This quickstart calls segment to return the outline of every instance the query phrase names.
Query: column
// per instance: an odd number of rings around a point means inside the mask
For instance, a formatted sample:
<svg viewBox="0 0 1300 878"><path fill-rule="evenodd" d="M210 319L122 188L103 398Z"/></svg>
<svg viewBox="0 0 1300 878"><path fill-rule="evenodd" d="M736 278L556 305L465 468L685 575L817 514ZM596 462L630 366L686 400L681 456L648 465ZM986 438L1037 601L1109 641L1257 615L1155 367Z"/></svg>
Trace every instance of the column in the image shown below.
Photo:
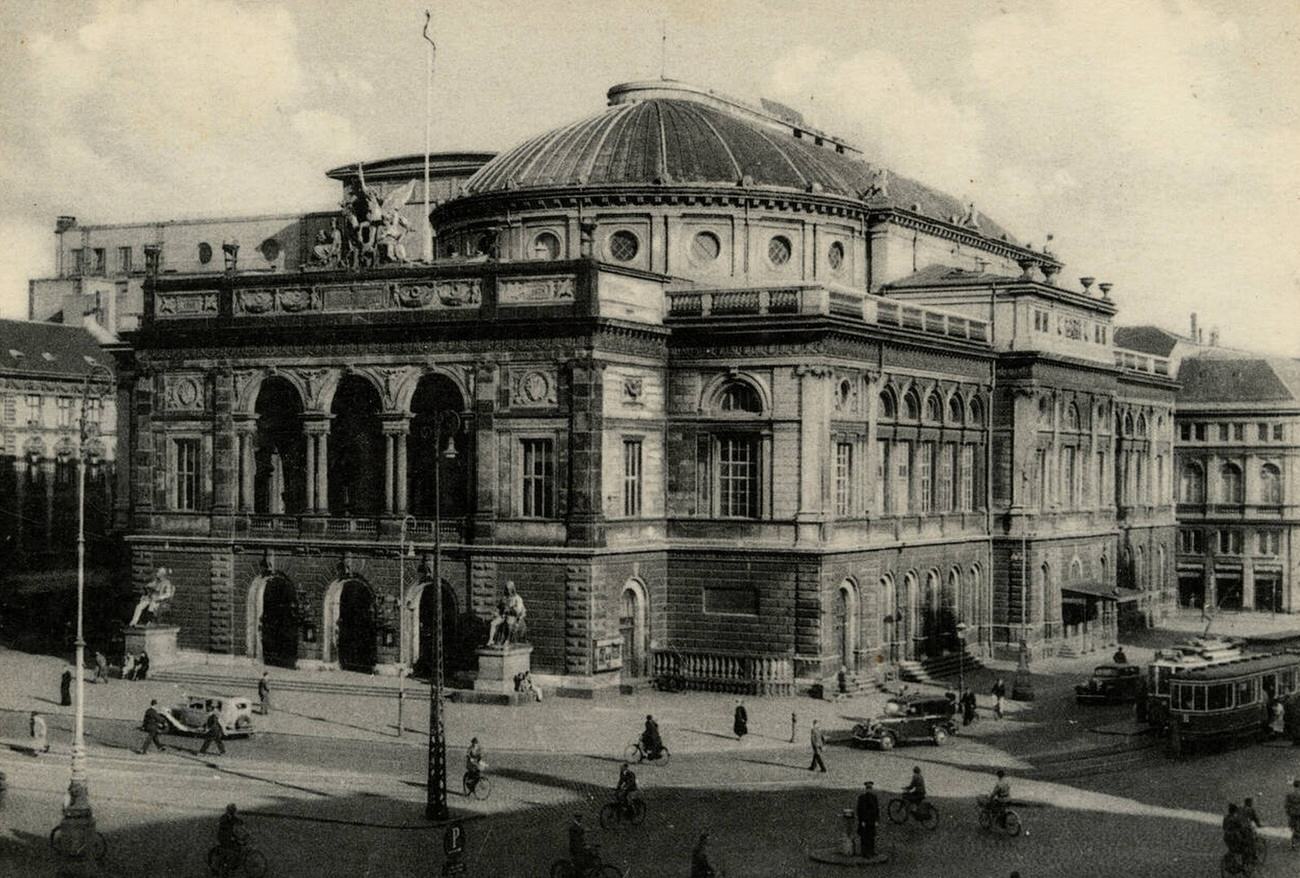
<svg viewBox="0 0 1300 878"><path fill-rule="evenodd" d="M316 510L322 513L329 512L328 475L328 422L323 422L323 431L317 435L316 484Z"/></svg>
<svg viewBox="0 0 1300 878"><path fill-rule="evenodd" d="M56 461L52 459L46 459L41 461L41 469L44 480L44 495L45 499L44 518L44 541L46 550L51 551L53 544L53 526L54 492Z"/></svg>
<svg viewBox="0 0 1300 878"><path fill-rule="evenodd" d="M864 478L858 478L859 484L867 485L864 494L862 508L874 519L882 515L884 510L876 508L875 503L877 494L876 475L879 464L878 432L877 428L879 399L879 391L881 375L867 371L863 376L863 410L867 426L866 447L863 454ZM888 473L884 473L884 477L888 478Z"/></svg>
<svg viewBox="0 0 1300 878"><path fill-rule="evenodd" d="M315 498L315 485L316 481L315 472L316 453L315 446L316 436L308 431L305 435L305 466L306 470L304 511L309 513L314 511L316 507Z"/></svg>
<svg viewBox="0 0 1300 878"><path fill-rule="evenodd" d="M394 438L396 449L397 466L396 471L396 490L395 511L400 514L405 514L408 509L408 486L407 463L409 422L404 420L402 424L402 431L396 434Z"/></svg>
<svg viewBox="0 0 1300 878"><path fill-rule="evenodd" d="M385 514L391 514L394 510L394 472L396 464L395 436L386 429L383 435L385 452L384 466L385 480L384 508Z"/></svg>
<svg viewBox="0 0 1300 878"><path fill-rule="evenodd" d="M799 449L798 522L822 522L826 517L828 480L827 455L830 443L830 368L825 366L796 367L795 374L799 381L799 414L800 418ZM818 536L810 532L809 537Z"/></svg>
<svg viewBox="0 0 1300 878"><path fill-rule="evenodd" d="M252 513L255 509L255 473L256 423L255 419L243 419L235 421L235 428L237 440L238 466L237 476L238 486L238 497L237 510Z"/></svg>

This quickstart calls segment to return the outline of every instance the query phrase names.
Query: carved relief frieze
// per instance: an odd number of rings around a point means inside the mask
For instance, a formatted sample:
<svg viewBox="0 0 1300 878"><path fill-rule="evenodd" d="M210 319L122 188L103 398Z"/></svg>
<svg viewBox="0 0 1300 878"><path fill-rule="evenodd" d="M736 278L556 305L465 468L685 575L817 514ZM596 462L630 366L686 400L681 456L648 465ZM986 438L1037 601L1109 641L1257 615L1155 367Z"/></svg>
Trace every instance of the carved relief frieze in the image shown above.
<svg viewBox="0 0 1300 878"><path fill-rule="evenodd" d="M206 410L206 377L198 373L189 373L173 374L163 374L164 392L164 409L173 412L196 412Z"/></svg>
<svg viewBox="0 0 1300 878"><path fill-rule="evenodd" d="M307 287L277 289L277 298L280 309L288 313L295 313L319 309L318 298L311 288Z"/></svg>
<svg viewBox="0 0 1300 878"><path fill-rule="evenodd" d="M302 389L308 409L319 410L323 392L330 382L332 373L330 369L320 368L306 368L302 369L290 370L290 374L295 378Z"/></svg>
<svg viewBox="0 0 1300 878"><path fill-rule="evenodd" d="M531 407L554 406L557 401L557 383L554 371L524 367L511 369L510 378L510 402L513 407Z"/></svg>
<svg viewBox="0 0 1300 878"><path fill-rule="evenodd" d="M498 284L498 302L502 305L542 305L571 303L574 299L576 286L574 277L569 275L540 277L501 279Z"/></svg>
<svg viewBox="0 0 1300 878"><path fill-rule="evenodd" d="M275 307L275 300L274 291L270 289L262 289L258 290L239 290L236 297L236 313L261 314L273 311Z"/></svg>
<svg viewBox="0 0 1300 878"><path fill-rule="evenodd" d="M232 381L235 397L235 409L250 409L252 401L250 395L258 377L264 373L262 369L233 369L232 374Z"/></svg>
<svg viewBox="0 0 1300 878"><path fill-rule="evenodd" d="M414 309L428 309L474 307L481 303L482 289L481 279L475 278L441 280L424 283L395 283L392 288L392 301L400 307Z"/></svg>
<svg viewBox="0 0 1300 878"><path fill-rule="evenodd" d="M158 294L156 298L156 313L159 317L170 318L207 317L214 315L218 312L218 298L216 290L193 292Z"/></svg>
<svg viewBox="0 0 1300 878"><path fill-rule="evenodd" d="M328 312L367 311L381 310L389 307L388 290L386 285L372 284L333 285L321 287L318 293L321 298L320 310Z"/></svg>
<svg viewBox="0 0 1300 878"><path fill-rule="evenodd" d="M641 376L624 376L621 381L622 389L622 399L625 404L631 406L643 406L644 380Z"/></svg>

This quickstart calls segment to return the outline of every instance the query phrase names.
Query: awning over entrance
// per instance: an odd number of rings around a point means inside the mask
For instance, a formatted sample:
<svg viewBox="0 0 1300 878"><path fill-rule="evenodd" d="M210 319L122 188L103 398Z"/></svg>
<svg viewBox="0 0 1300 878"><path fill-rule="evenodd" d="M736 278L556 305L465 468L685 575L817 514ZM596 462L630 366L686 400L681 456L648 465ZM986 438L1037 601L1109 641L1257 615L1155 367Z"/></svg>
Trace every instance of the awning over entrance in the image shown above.
<svg viewBox="0 0 1300 878"><path fill-rule="evenodd" d="M1118 592L1125 591L1101 582L1084 581L1080 582L1072 582L1061 586L1062 592L1109 600L1116 600L1119 596Z"/></svg>

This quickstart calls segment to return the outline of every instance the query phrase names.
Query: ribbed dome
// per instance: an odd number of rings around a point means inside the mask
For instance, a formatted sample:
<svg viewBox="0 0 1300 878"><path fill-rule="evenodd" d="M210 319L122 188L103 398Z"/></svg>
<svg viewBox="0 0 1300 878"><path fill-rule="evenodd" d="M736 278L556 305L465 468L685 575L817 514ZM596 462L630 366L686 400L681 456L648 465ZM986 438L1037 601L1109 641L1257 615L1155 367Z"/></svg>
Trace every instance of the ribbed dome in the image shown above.
<svg viewBox="0 0 1300 878"><path fill-rule="evenodd" d="M599 114L542 134L494 158L465 183L466 196L526 188L670 185L735 186L747 176L753 188L815 191L859 200L877 179L878 168L829 148L698 101L657 98L616 104ZM967 209L959 200L892 173L887 178L887 196L871 198L873 204L919 209L920 213L944 221L965 216ZM1005 234L1001 228L979 214L979 232L994 238Z"/></svg>

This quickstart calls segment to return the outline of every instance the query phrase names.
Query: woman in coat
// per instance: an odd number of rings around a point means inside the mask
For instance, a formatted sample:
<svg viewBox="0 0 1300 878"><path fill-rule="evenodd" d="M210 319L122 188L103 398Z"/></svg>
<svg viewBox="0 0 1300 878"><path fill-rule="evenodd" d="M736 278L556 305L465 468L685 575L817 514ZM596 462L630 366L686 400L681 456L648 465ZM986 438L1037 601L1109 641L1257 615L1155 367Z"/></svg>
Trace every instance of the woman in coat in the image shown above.
<svg viewBox="0 0 1300 878"><path fill-rule="evenodd" d="M742 701L737 701L734 713L733 730L738 739L742 739L748 730L747 723L747 712Z"/></svg>

